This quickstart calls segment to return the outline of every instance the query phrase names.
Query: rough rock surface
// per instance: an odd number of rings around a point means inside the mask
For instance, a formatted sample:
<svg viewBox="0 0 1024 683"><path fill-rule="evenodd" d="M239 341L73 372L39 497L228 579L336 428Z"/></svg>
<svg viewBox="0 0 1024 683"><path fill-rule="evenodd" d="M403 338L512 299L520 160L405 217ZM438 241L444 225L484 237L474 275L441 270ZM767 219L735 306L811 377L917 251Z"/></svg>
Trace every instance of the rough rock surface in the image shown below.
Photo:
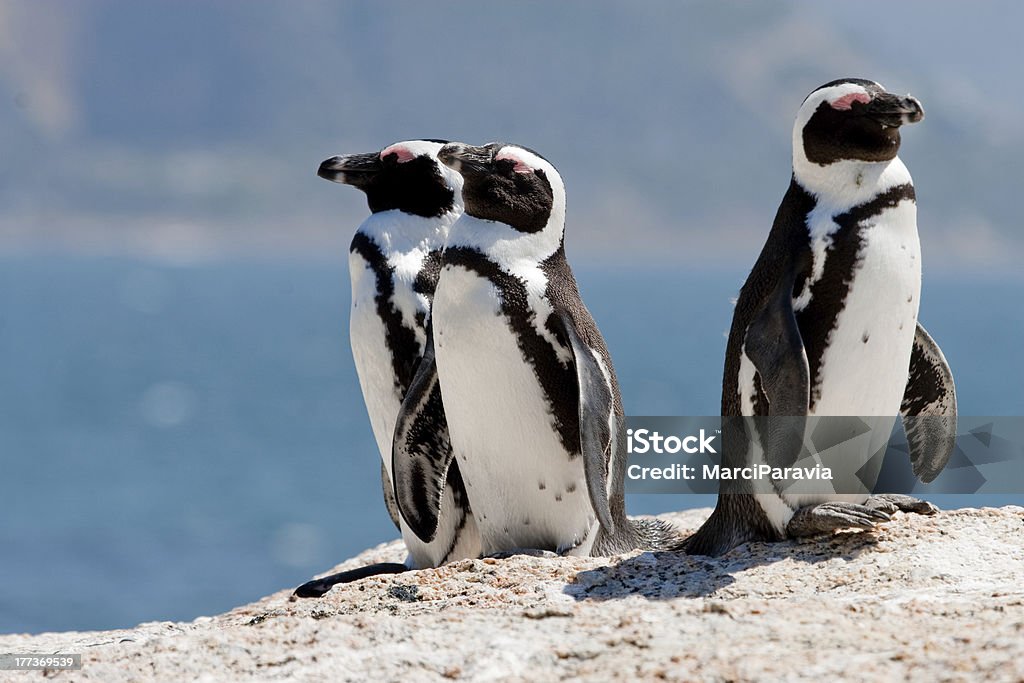
<svg viewBox="0 0 1024 683"><path fill-rule="evenodd" d="M545 681L571 677L588 680L832 680L1021 680L1024 674L1024 507L943 512L933 518L902 514L872 533L848 533L811 541L746 545L719 559L645 553L607 559L530 557L461 561L441 568L373 578L335 588L322 599L291 601L290 588L217 617L202 617L190 623L151 623L121 631L0 636L0 652L83 653L83 670L56 674L58 681L299 679L304 680L506 680ZM401 561L404 552L397 541L365 552L332 571L379 561ZM694 530L710 511L698 510L664 516L687 530ZM39 679L42 672L5 672L11 680Z"/></svg>

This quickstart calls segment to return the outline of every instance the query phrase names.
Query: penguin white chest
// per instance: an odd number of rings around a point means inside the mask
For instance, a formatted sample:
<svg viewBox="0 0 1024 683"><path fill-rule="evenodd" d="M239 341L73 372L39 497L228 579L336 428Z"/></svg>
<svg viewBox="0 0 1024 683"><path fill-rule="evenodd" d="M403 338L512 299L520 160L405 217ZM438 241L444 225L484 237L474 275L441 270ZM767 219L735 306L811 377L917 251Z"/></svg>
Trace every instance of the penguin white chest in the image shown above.
<svg viewBox="0 0 1024 683"><path fill-rule="evenodd" d="M537 548L562 551L583 545L596 520L586 490L582 456L569 457L555 426L549 400L541 386L534 367L524 353L509 317L502 310L502 292L489 280L461 266L448 266L443 269L434 298L433 335L437 366L451 440L481 534L484 554L515 548Z"/></svg>
<svg viewBox="0 0 1024 683"><path fill-rule="evenodd" d="M905 389L917 320L921 282L920 246L916 225L916 205L907 199L865 221L861 227L861 243L857 262L852 272L847 295L825 345L811 415L897 416Z"/></svg>

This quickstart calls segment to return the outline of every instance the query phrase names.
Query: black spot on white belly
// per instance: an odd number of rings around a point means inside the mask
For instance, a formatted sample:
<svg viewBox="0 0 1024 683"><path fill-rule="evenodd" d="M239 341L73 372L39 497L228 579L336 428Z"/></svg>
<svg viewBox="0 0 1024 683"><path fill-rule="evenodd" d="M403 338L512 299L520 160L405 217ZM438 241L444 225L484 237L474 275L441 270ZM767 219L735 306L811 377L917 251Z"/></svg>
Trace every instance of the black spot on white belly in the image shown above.
<svg viewBox="0 0 1024 683"><path fill-rule="evenodd" d="M542 481L538 483L538 486L539 490L545 490L547 487L545 483L545 482Z"/></svg>
<svg viewBox="0 0 1024 683"><path fill-rule="evenodd" d="M869 341L870 335L868 332L864 332L862 336L862 342L866 344Z"/></svg>
<svg viewBox="0 0 1024 683"><path fill-rule="evenodd" d="M565 492L570 494L576 491L577 487L578 486L574 483L568 485Z"/></svg>

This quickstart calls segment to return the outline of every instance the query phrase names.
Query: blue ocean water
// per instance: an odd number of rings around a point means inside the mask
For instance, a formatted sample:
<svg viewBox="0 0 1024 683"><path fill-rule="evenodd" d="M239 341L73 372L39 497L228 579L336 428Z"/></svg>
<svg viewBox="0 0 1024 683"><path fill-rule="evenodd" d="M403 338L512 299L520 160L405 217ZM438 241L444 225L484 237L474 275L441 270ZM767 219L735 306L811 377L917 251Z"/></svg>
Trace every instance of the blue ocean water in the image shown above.
<svg viewBox="0 0 1024 683"><path fill-rule="evenodd" d="M348 280L344 260L239 260L181 267L139 260L38 255L0 257L0 632L115 628L150 620L185 619L216 613L302 581L364 548L397 536L381 504L378 457L364 411L347 343ZM679 270L577 269L580 287L612 350L629 414L704 415L718 413L721 365L733 297L746 273ZM957 375L961 412L973 415L1024 415L1024 367L1020 355L1024 326L1020 281L935 275L926 281L921 317L942 346ZM649 495L630 498L631 513L649 513L711 504L712 498ZM950 506L1020 502L1021 498L964 498L941 501Z"/></svg>

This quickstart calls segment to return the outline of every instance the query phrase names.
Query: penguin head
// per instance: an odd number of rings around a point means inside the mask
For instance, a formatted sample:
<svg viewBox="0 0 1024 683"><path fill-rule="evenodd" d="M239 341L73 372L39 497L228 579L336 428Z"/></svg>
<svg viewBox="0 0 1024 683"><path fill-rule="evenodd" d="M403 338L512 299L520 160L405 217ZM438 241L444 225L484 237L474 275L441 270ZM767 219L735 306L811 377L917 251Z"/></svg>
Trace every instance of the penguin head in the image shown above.
<svg viewBox="0 0 1024 683"><path fill-rule="evenodd" d="M539 233L549 226L560 232L563 228L565 211L565 193L563 181L553 165L537 153L525 147L497 142L493 142L479 147L457 143L449 143L442 148L438 155L440 161L460 173L464 180L462 191L466 214L477 218L503 223L522 233Z"/></svg>
<svg viewBox="0 0 1024 683"><path fill-rule="evenodd" d="M812 165L822 169L838 162L873 163L890 161L896 157L900 146L900 126L921 121L925 113L920 103L915 97L890 94L878 83L862 79L847 78L830 82L813 91L804 101L798 112L793 131L794 169L799 176L801 170L813 171Z"/></svg>
<svg viewBox="0 0 1024 683"><path fill-rule="evenodd" d="M324 179L356 187L365 193L372 213L395 210L424 217L435 217L461 209L461 196L462 178L450 168L438 162L437 153L447 142L443 140L412 140L394 143L378 152L336 156L322 162L317 174Z"/></svg>

